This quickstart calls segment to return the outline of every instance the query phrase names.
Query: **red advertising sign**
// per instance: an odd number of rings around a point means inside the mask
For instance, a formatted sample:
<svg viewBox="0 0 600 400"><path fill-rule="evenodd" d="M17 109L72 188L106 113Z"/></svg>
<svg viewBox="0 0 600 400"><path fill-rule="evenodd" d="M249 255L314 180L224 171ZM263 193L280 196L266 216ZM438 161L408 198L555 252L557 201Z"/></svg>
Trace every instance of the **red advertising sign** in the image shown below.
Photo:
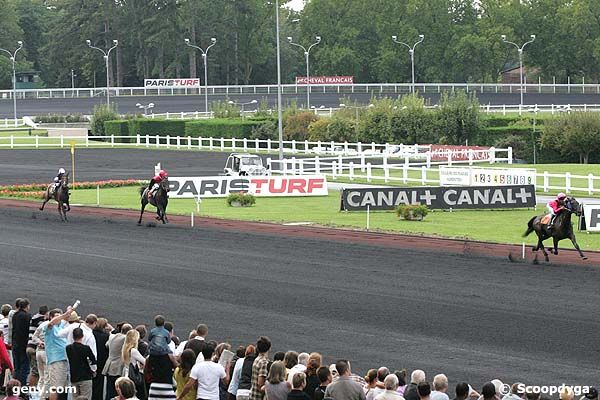
<svg viewBox="0 0 600 400"><path fill-rule="evenodd" d="M310 77L308 84L318 84L325 85L332 84L330 85L347 84L354 84L354 76L322 76L320 77ZM296 77L296 84L307 84L307 77Z"/></svg>
<svg viewBox="0 0 600 400"><path fill-rule="evenodd" d="M469 161L471 153L471 160L488 160L491 158L490 147L474 146L465 146L443 145L431 145L431 161L443 161L448 160L448 156L451 156L452 161Z"/></svg>

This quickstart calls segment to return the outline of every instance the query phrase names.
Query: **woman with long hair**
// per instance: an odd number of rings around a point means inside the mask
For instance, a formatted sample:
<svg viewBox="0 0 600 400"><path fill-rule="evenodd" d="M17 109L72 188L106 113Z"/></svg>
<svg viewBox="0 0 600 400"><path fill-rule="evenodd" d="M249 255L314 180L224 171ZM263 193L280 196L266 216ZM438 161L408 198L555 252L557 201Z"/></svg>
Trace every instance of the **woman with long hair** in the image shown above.
<svg viewBox="0 0 600 400"><path fill-rule="evenodd" d="M182 353L180 357L180 364L176 369L173 376L176 383L176 393L178 397L179 397L190 377L190 373L192 368L196 362L196 355L193 350L189 349L185 349ZM196 400L196 389L192 388L183 398L183 400Z"/></svg>
<svg viewBox="0 0 600 400"><path fill-rule="evenodd" d="M123 363L123 377L133 378L137 377L139 379L132 379L136 387L137 399L144 400L147 398L145 384L143 381L143 373L142 373L145 363L145 359L138 350L139 339L140 335L138 331L133 329L126 333L125 337L125 341L122 348L121 358Z"/></svg>
<svg viewBox="0 0 600 400"><path fill-rule="evenodd" d="M140 334L137 330L131 330L127 332L121 355L123 364L126 368L131 364L137 363L138 368L143 369L145 363L145 359L138 350L138 346Z"/></svg>
<svg viewBox="0 0 600 400"><path fill-rule="evenodd" d="M364 378L366 383L363 388L365 392L366 398L369 400L374 400L375 396L379 394L379 391L377 391L377 385L378 381L377 376L377 369L370 369L367 373Z"/></svg>
<svg viewBox="0 0 600 400"><path fill-rule="evenodd" d="M321 367L322 359L322 355L316 352L312 352L309 356L307 363L305 374L306 374L306 385L303 391L312 399L314 395L316 388L320 385L320 381L316 371Z"/></svg>
<svg viewBox="0 0 600 400"><path fill-rule="evenodd" d="M282 361L277 361L272 364L267 377L267 381L265 385L265 390L268 400L287 400L288 393L291 391L291 385L285 378L286 370L286 366Z"/></svg>

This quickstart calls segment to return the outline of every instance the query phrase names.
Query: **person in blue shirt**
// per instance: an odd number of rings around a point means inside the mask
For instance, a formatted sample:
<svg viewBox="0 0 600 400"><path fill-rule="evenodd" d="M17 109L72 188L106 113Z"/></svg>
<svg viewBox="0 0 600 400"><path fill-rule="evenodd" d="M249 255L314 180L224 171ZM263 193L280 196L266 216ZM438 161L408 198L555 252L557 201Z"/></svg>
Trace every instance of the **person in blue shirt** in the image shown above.
<svg viewBox="0 0 600 400"><path fill-rule="evenodd" d="M172 350L169 348L169 344L171 341L171 336L168 330L164 327L165 323L165 318L161 315L157 315L155 318L155 327L151 329L150 333L148 337L148 352L150 356L161 356L169 354L172 354Z"/></svg>
<svg viewBox="0 0 600 400"><path fill-rule="evenodd" d="M66 320L71 316L72 308L70 305L65 313L58 309L53 310L49 313L50 319L47 325L43 328L42 332L44 336L44 340L46 353L46 360L47 364L46 368L48 379L48 387L58 388L61 387L65 388L69 385L68 378L68 372L69 368L66 350L67 344L67 339L59 336L58 332L67 325ZM52 390L48 395L50 400L56 400L60 397L56 390Z"/></svg>

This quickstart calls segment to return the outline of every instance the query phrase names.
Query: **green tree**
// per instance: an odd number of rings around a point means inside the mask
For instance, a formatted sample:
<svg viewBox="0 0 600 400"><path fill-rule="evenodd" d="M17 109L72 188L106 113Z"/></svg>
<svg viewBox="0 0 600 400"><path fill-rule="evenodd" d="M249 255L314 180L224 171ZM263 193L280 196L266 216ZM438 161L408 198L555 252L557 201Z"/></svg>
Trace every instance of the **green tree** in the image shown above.
<svg viewBox="0 0 600 400"><path fill-rule="evenodd" d="M545 122L544 129L541 138L541 147L558 151L564 157L570 157L574 155L579 156L579 162L586 164L589 162L590 154L600 151L600 114L589 112L576 112L571 114L551 119Z"/></svg>
<svg viewBox="0 0 600 400"><path fill-rule="evenodd" d="M446 143L455 145L474 144L482 133L483 122L480 116L479 104L474 94L467 95L464 91L458 91L453 93L444 92L441 97L438 115L439 127L442 137L440 140Z"/></svg>

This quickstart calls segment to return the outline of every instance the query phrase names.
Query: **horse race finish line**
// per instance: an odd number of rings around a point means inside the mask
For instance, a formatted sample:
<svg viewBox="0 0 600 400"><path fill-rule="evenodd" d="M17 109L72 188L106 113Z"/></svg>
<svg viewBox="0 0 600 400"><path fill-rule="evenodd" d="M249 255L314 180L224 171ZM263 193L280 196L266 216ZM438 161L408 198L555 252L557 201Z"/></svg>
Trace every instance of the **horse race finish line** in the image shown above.
<svg viewBox="0 0 600 400"><path fill-rule="evenodd" d="M517 263L522 262L530 263L535 261L536 254L531 251L532 246L527 246L524 261L521 257L522 245L500 244L482 242L389 233L378 233L347 229L337 229L324 227L295 225L286 226L281 224L230 220L203 217L196 219L196 227L222 230L241 231L248 231L270 235L284 235L295 237L389 247L409 249L416 249L477 256L506 258ZM122 221L128 221L135 225L139 216L139 210L114 209L91 207L73 207L73 219L77 216L102 219L111 218ZM567 264L571 265L600 266L600 252L594 251L587 251L588 260L581 260L575 250L561 249L560 254L551 256L551 264ZM26 209L37 212L38 203L29 201L6 199L0 199L0 207ZM189 216L173 215L170 219L171 224L181 227L189 227L190 223ZM538 260L542 263L542 257Z"/></svg>

